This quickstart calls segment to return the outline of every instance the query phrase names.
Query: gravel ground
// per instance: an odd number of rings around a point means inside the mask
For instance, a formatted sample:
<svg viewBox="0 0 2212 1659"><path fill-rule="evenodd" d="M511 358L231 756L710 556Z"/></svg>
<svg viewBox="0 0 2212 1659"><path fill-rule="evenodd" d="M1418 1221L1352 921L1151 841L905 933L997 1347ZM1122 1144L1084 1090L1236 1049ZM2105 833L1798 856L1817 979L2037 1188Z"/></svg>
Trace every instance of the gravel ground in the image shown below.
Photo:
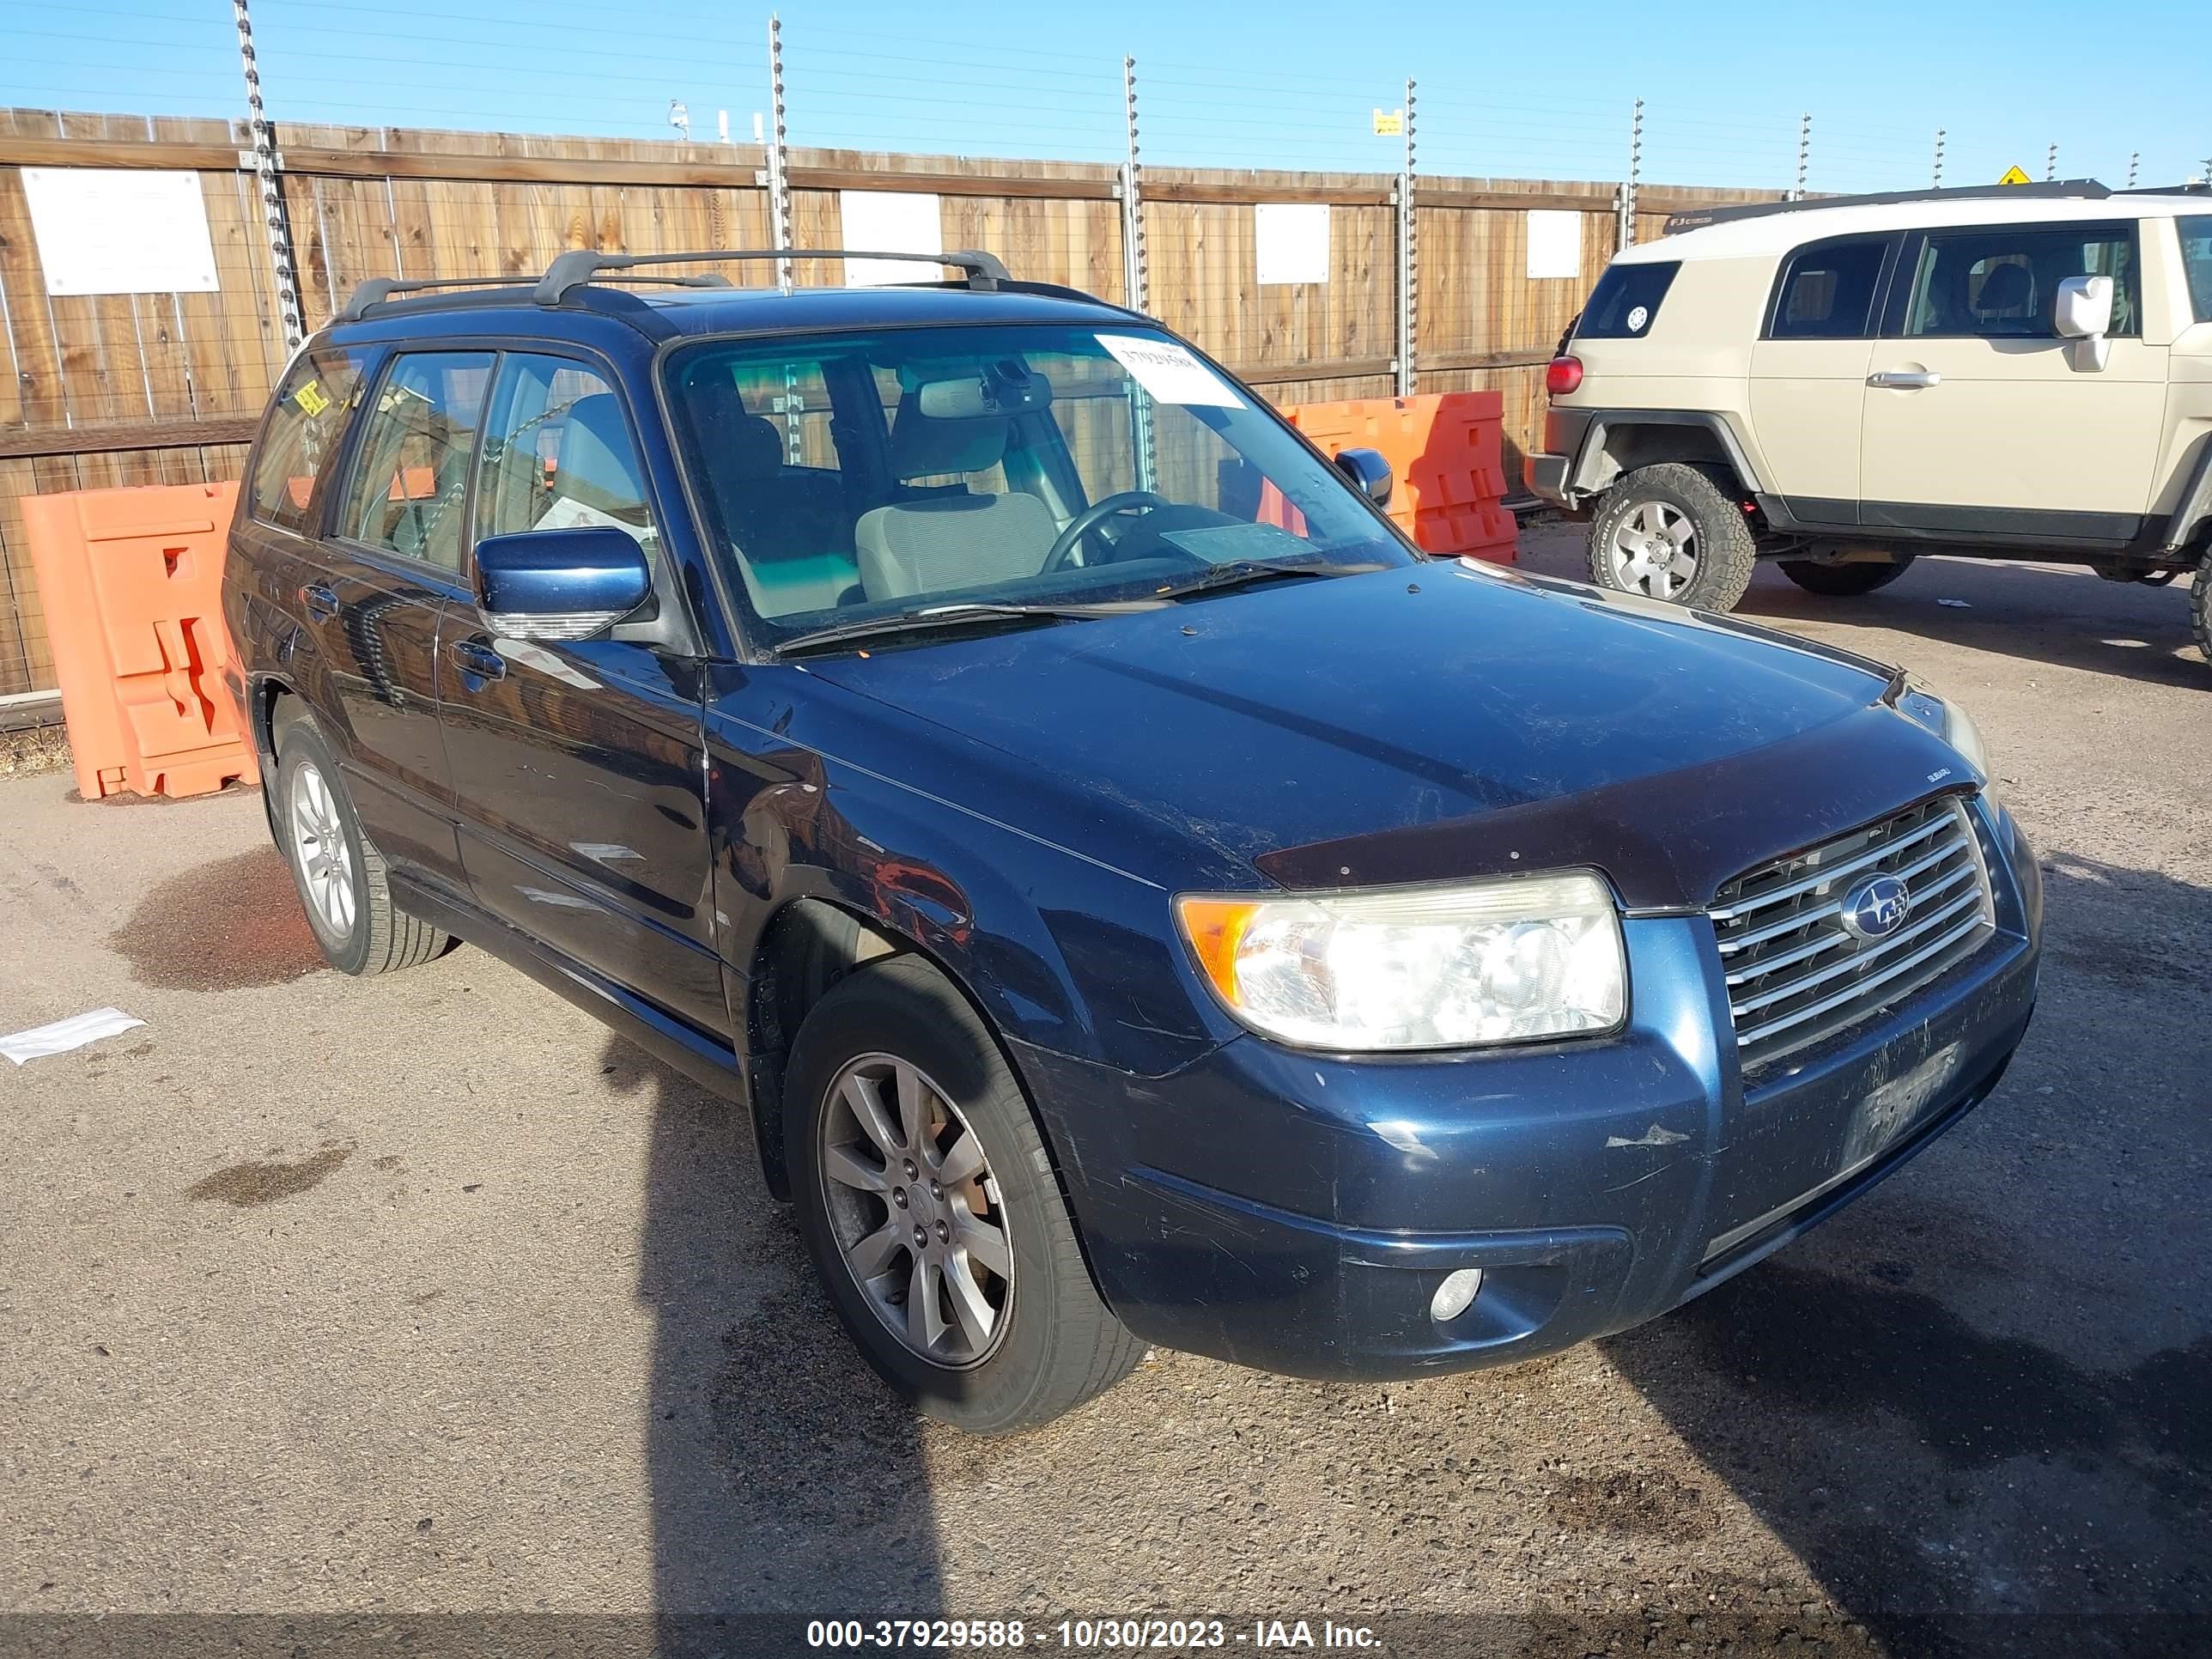
<svg viewBox="0 0 2212 1659"><path fill-rule="evenodd" d="M685 1651L766 1644L764 1611L1056 1620L1064 1613L1224 1616L1231 1647L1258 1618L1370 1624L1396 1652L2185 1651L2212 1603L2212 1236L2201 1223L2212 1146L2212 854L2206 844L2212 669L2187 648L2183 597L2054 568L1929 560L1869 599L1816 600L1763 569L1746 614L1917 668L1975 710L2048 872L2049 954L2039 1021L1999 1092L1907 1171L1783 1256L1651 1327L1522 1368L1387 1389L1316 1387L1164 1352L1083 1413L1012 1443L977 1443L915 1420L890 1401L833 1328L787 1220L763 1195L741 1118L480 952L366 984L322 970L252 794L144 806L73 803L65 774L0 781L0 1030L116 1003L149 1024L80 1053L0 1072L0 1650L130 1651L203 1639L321 1654L344 1631L380 1651ZM1574 571L1576 532L1558 526L1529 537L1531 568ZM181 1614L292 1614L245 1626Z"/></svg>

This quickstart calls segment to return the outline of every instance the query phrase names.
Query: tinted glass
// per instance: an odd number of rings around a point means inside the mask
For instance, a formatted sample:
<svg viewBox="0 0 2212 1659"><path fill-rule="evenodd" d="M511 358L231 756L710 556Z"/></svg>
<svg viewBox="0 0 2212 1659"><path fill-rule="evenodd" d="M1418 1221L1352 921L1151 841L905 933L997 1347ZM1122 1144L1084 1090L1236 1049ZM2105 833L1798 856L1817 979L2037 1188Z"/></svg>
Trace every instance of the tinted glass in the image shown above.
<svg viewBox="0 0 2212 1659"><path fill-rule="evenodd" d="M303 532L307 530L307 513L319 479L333 458L360 381L360 358L349 351L326 349L310 354L295 364L281 386L255 462L251 493L252 514L261 520Z"/></svg>
<svg viewBox="0 0 2212 1659"><path fill-rule="evenodd" d="M2068 276L2105 274L2114 279L2115 298L2111 335L2140 335L2137 270L2131 226L2045 226L1989 228L1931 234L1925 240L1915 273L1903 330L1907 337L2057 338L2053 324L2057 286Z"/></svg>
<svg viewBox="0 0 2212 1659"><path fill-rule="evenodd" d="M1640 337L1648 333L1657 316L1661 304L1680 268L1680 262L1646 262L1611 265L1596 285L1574 331L1575 338L1607 339Z"/></svg>
<svg viewBox="0 0 2212 1659"><path fill-rule="evenodd" d="M1888 239L1879 238L1803 248L1791 257L1778 285L1768 337L1780 339L1845 339L1863 337L1867 334Z"/></svg>
<svg viewBox="0 0 2212 1659"><path fill-rule="evenodd" d="M649 550L656 537L636 453L618 396L600 373L582 362L556 356L511 353L503 358L479 466L474 522L477 538L538 530L608 525L625 531Z"/></svg>
<svg viewBox="0 0 2212 1659"><path fill-rule="evenodd" d="M2212 215L2182 217L2176 221L2196 322L2212 322Z"/></svg>
<svg viewBox="0 0 2212 1659"><path fill-rule="evenodd" d="M489 353L427 353L397 358L368 410L340 531L357 541L458 571L463 565L463 522L470 462L494 360Z"/></svg>
<svg viewBox="0 0 2212 1659"><path fill-rule="evenodd" d="M1263 409L1177 344L1131 323L1128 332L1051 326L905 330L805 340L704 342L673 355L667 373L679 436L710 511L710 527L752 610L776 636L963 599L1036 604L1138 599L1220 564L1253 562L1365 568L1413 558L1341 479ZM1079 514L1133 490L1140 493L1071 537Z"/></svg>

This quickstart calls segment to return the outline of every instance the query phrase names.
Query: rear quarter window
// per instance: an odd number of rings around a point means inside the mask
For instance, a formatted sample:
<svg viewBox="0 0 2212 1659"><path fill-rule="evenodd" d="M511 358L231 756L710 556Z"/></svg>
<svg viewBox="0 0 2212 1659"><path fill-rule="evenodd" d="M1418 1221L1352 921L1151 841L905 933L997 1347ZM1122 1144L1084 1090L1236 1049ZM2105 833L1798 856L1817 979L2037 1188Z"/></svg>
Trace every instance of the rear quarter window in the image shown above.
<svg viewBox="0 0 2212 1659"><path fill-rule="evenodd" d="M334 457L361 380L362 358L354 352L330 348L308 354L292 368L280 387L254 459L250 501L254 519L307 534L308 509L318 484Z"/></svg>
<svg viewBox="0 0 2212 1659"><path fill-rule="evenodd" d="M2212 215L2179 217L2177 221L2177 229L2182 251L2195 321L2212 323Z"/></svg>
<svg viewBox="0 0 2212 1659"><path fill-rule="evenodd" d="M1595 286L1574 333L1577 339L1620 339L1641 337L1649 332L1656 320L1662 301L1680 268L1680 262L1639 262L1611 265Z"/></svg>

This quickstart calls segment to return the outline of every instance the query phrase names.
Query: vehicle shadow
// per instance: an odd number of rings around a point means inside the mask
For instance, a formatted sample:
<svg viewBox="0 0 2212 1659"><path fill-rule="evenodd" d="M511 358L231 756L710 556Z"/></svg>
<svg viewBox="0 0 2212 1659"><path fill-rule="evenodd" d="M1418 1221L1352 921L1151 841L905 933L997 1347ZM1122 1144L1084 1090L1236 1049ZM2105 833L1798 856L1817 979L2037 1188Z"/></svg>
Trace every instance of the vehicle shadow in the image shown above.
<svg viewBox="0 0 2212 1659"><path fill-rule="evenodd" d="M702 1089L620 1037L610 1036L599 1058L605 1079L618 1093L642 1097L653 1112L637 1291L655 1317L646 1437L659 1651L668 1656L780 1650L792 1645L790 1616L936 1618L944 1613L933 1502L923 1455L924 1422L887 1389L852 1347L822 1292L786 1208L770 1200L758 1167L746 1112Z"/></svg>
<svg viewBox="0 0 2212 1659"><path fill-rule="evenodd" d="M2060 856L2045 863L2050 923L2039 1015L2008 1078L1990 1101L1893 1180L1790 1249L1668 1317L1605 1343L1607 1352L1682 1439L1895 1655L2203 1652L2212 1594L2212 1239L2202 1224L2203 1172L2212 1165L2212 891L2165 876Z"/></svg>
<svg viewBox="0 0 2212 1659"><path fill-rule="evenodd" d="M1876 627L1939 642L2121 678L2212 691L2212 666L2195 647L2191 630L2188 582L2180 580L2165 588L2104 581L2082 567L2008 563L1972 558L1922 558L1889 586L1860 599L1829 599L1801 590L1777 568L1762 564L1736 614L1763 622L1826 623Z"/></svg>

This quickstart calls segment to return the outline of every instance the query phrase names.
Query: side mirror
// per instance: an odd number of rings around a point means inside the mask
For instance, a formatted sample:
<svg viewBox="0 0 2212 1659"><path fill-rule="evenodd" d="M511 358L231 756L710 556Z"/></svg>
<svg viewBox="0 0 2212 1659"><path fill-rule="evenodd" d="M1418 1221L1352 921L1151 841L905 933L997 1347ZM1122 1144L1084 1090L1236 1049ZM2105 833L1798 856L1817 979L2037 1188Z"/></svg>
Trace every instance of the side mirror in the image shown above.
<svg viewBox="0 0 2212 1659"><path fill-rule="evenodd" d="M1334 456L1334 463L1355 487L1376 506L1387 506L1393 492L1394 480L1391 466L1381 453L1370 448L1355 447L1344 449Z"/></svg>
<svg viewBox="0 0 2212 1659"><path fill-rule="evenodd" d="M2060 337L2069 339L2091 338L2110 331L2114 304L2114 283L2111 276L2070 276L2059 283L2056 294L2055 331Z"/></svg>
<svg viewBox="0 0 2212 1659"><path fill-rule="evenodd" d="M487 538L476 545L476 591L479 611L486 628L500 637L526 641L574 641L587 637L623 619L641 606L653 592L649 569L642 548L629 533L609 526L591 526L520 532Z"/></svg>

